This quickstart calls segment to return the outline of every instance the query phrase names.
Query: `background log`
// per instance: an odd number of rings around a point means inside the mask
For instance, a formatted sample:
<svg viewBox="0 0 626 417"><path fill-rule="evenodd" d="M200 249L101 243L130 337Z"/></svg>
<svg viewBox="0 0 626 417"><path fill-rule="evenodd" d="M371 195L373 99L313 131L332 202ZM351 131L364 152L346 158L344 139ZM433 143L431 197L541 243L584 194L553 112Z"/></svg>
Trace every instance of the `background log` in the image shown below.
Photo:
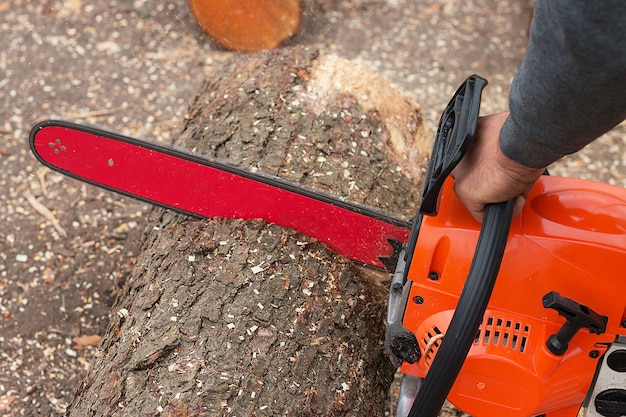
<svg viewBox="0 0 626 417"><path fill-rule="evenodd" d="M303 13L301 0L189 0L189 7L200 27L220 46L225 49L241 51L256 51L276 47L296 33L300 26Z"/></svg>
<svg viewBox="0 0 626 417"><path fill-rule="evenodd" d="M383 415L393 371L384 353L383 338L388 275L357 266L305 235L262 222L218 219L198 221L155 208L145 232L138 262L115 302L108 330L88 373L68 411L68 416L138 416L291 415L304 416ZM186 126L175 144L247 167L300 182L319 191L330 192L406 216L413 216L421 189L421 174L427 160L430 137L424 130L419 109L369 70L309 48L295 47L233 57L207 82L191 105Z"/></svg>
<svg viewBox="0 0 626 417"><path fill-rule="evenodd" d="M188 0L189 8L200 28L212 39L215 44L224 49L229 50L250 52L274 48L289 42L294 36L308 35L320 27L314 24L317 18L330 10L338 8L339 0Z"/></svg>

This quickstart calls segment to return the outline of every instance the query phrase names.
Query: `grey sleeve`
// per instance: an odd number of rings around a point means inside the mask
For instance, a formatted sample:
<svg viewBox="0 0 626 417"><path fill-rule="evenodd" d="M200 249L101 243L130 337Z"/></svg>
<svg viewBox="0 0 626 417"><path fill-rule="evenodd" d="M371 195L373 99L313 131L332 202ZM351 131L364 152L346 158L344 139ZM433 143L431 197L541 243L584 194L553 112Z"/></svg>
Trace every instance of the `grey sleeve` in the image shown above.
<svg viewBox="0 0 626 417"><path fill-rule="evenodd" d="M500 132L500 145L504 154L515 161L529 167L536 168L544 167L563 156L577 151L618 124L626 118L626 0L537 0L527 51L518 73L512 83L509 101L510 115Z"/></svg>

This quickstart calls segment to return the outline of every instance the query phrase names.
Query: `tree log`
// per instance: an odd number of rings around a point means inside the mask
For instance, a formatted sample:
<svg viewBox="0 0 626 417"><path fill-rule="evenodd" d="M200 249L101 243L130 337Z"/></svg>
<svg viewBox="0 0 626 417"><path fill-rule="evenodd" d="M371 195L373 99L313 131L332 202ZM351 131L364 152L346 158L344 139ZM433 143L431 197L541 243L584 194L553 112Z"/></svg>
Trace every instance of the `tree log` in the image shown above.
<svg viewBox="0 0 626 417"><path fill-rule="evenodd" d="M117 298L106 334L87 375L68 410L68 416L311 416L384 415L388 390L394 372L384 352L383 338L387 295L386 274L356 265L305 235L257 220L195 220L157 208L150 215L136 266ZM418 108L369 70L309 48L295 47L234 56L205 85L191 105L185 128L175 144L256 170L300 182L313 189L330 193L406 216L414 215L421 189L421 178L430 145Z"/></svg>

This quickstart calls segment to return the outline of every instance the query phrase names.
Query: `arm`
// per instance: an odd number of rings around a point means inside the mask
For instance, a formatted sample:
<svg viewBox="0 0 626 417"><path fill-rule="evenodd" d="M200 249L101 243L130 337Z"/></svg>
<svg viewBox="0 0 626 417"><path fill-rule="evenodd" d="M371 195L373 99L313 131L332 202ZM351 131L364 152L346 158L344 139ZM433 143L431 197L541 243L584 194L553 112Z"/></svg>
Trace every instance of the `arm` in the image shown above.
<svg viewBox="0 0 626 417"><path fill-rule="evenodd" d="M481 118L472 148L453 173L457 195L476 219L481 221L485 204L517 198L516 211L520 211L528 191L547 165L567 154L575 152L613 127L626 117L626 7L621 0L590 1L582 0L538 0L526 55L512 86L509 100L510 112Z"/></svg>
<svg viewBox="0 0 626 417"><path fill-rule="evenodd" d="M577 151L615 126L626 117L626 4L621 0L538 0L536 7L526 56L512 84L509 102L511 115L505 123L500 134L500 142L503 153L521 164L532 167L544 167L563 156Z"/></svg>

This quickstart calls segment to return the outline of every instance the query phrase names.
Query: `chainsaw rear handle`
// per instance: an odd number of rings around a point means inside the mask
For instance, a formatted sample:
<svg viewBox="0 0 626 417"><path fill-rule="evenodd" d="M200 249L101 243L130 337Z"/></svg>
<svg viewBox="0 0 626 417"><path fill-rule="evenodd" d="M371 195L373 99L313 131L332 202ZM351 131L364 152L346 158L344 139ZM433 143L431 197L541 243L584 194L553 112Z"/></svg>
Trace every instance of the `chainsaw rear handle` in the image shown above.
<svg viewBox="0 0 626 417"><path fill-rule="evenodd" d="M408 417L436 417L451 389L471 347L487 306L494 287L504 252L512 219L514 199L506 202L487 205L476 248L467 278L451 321L426 377L419 390Z"/></svg>

